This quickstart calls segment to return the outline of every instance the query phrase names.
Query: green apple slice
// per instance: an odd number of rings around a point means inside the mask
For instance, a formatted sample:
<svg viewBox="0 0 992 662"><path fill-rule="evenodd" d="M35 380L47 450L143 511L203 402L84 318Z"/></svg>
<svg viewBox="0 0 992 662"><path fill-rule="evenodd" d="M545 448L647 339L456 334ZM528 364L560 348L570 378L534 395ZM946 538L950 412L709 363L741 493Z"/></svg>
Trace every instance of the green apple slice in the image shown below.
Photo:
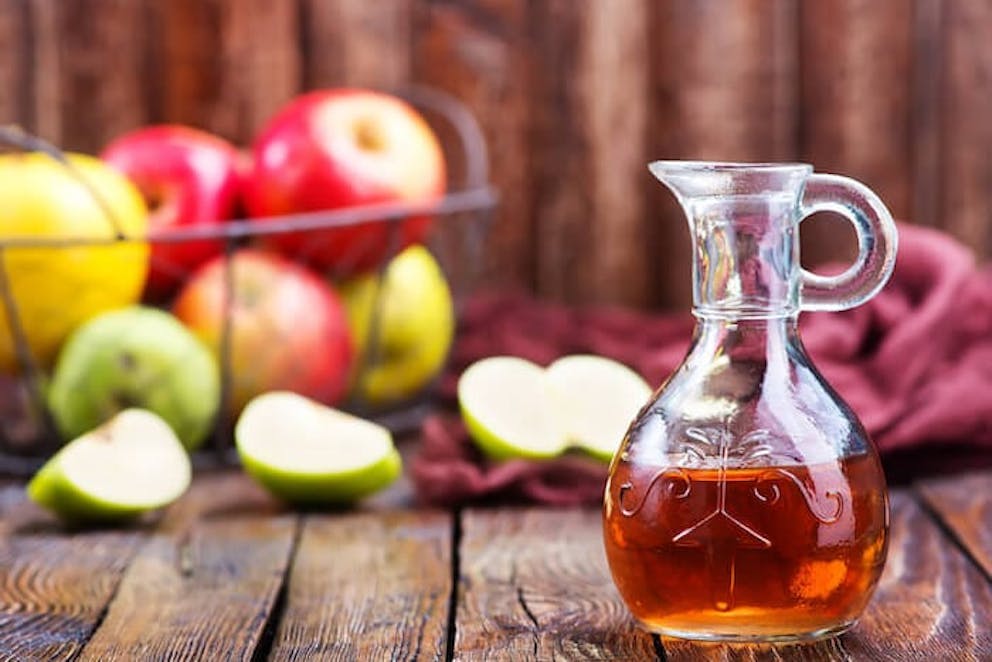
<svg viewBox="0 0 992 662"><path fill-rule="evenodd" d="M128 519L172 502L185 492L191 481L191 465L185 450L168 423L154 413L140 409L126 409L102 425L70 442L45 464L27 486L28 497L66 520L80 522L108 522Z"/></svg>
<svg viewBox="0 0 992 662"><path fill-rule="evenodd" d="M590 355L575 355L561 358L550 365L546 371L569 445L581 448L600 460L609 461L619 446L632 420L651 395L651 388L640 375L621 363L602 357Z"/></svg>
<svg viewBox="0 0 992 662"><path fill-rule="evenodd" d="M295 393L278 391L261 395L248 402L235 427L236 446L245 470L274 495L288 502L302 504L326 504L351 502L380 490L392 483L401 473L402 463L389 430L379 425L323 405Z"/></svg>
<svg viewBox="0 0 992 662"><path fill-rule="evenodd" d="M502 460L517 457L539 459L553 458L565 451L567 445L550 390L550 383L543 368L527 360L515 357L502 356L480 360L465 370L458 382L458 399L463 419L470 435L481 450L493 459Z"/></svg>

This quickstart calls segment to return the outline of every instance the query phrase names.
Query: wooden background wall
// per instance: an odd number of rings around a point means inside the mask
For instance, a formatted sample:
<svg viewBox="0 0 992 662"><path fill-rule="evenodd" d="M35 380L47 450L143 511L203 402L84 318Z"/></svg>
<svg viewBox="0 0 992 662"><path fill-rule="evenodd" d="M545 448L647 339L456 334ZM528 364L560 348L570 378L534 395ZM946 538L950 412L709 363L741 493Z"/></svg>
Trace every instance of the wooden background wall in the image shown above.
<svg viewBox="0 0 992 662"><path fill-rule="evenodd" d="M111 136L142 123L173 121L197 125L243 143L278 106L300 90L335 85L391 87L415 80L453 92L475 111L490 141L495 183L503 193L502 208L489 245L488 279L567 301L606 301L648 306L682 305L688 295L688 236L673 203L643 167L652 158L811 161L818 169L856 176L877 190L900 218L946 229L986 256L992 252L992 0L0 0L0 122L15 121L68 148L97 151ZM833 229L829 221L813 221L803 235L806 262L844 255L853 236Z"/></svg>

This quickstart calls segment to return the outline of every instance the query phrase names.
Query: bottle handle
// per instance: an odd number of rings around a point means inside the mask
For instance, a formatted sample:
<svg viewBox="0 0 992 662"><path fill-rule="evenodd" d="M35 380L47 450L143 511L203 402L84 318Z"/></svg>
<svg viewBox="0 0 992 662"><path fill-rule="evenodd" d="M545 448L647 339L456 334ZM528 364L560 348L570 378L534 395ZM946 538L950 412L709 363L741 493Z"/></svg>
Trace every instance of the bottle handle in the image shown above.
<svg viewBox="0 0 992 662"><path fill-rule="evenodd" d="M837 276L823 276L801 269L801 309L811 311L836 311L854 307L863 303L875 295L887 282L894 268L898 239L897 229L890 213L878 196L866 186L851 178L836 175L813 173L807 180L800 213L800 222L816 212L832 212L840 214L854 225L858 242L858 258L847 270Z"/></svg>

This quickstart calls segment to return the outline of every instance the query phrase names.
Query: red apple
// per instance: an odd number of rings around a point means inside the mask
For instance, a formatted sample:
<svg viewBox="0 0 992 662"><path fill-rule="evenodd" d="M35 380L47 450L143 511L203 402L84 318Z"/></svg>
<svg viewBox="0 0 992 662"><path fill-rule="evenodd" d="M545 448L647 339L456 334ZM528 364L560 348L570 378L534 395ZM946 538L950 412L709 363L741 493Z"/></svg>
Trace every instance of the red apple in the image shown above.
<svg viewBox="0 0 992 662"><path fill-rule="evenodd" d="M152 232L176 228L216 225L235 216L240 190L241 176L238 171L239 153L226 141L205 132L178 125L159 125L139 129L125 134L110 143L101 154L103 160L127 175L142 193L150 209L149 225ZM153 242L150 271L145 290L147 299L161 300L172 294L189 273L202 263L221 252L224 243L219 240L197 240L176 242Z"/></svg>
<svg viewBox="0 0 992 662"><path fill-rule="evenodd" d="M422 116L404 101L389 95L354 88L309 93L290 102L265 126L253 145L253 168L245 187L245 204L251 216L272 216L395 201L422 202L438 199L445 191L445 163L440 143ZM290 255L304 260L339 277L372 269L383 261L389 248L389 225L379 221L348 227L270 236L268 242ZM424 216L403 220L397 249L423 239L431 220Z"/></svg>
<svg viewBox="0 0 992 662"><path fill-rule="evenodd" d="M353 351L344 308L337 295L326 282L306 269L280 257L245 248L234 254L228 266L223 255L202 266L185 285L174 304L173 313L220 356L227 300L225 285L226 266L231 268L230 332L228 352L230 371L230 415L235 417L252 397L270 390L290 390L329 404L335 404L346 392Z"/></svg>

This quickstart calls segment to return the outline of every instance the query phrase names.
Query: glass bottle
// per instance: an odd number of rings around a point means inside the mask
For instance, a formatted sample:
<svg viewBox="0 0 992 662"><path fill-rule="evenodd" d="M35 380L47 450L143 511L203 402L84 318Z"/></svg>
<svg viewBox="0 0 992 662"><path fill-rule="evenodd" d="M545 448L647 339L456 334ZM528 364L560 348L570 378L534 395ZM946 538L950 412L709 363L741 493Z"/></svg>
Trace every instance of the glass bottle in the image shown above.
<svg viewBox="0 0 992 662"><path fill-rule="evenodd" d="M785 641L816 639L849 629L866 605L883 567L887 547L888 507L884 477L875 447L853 412L820 376L804 349L796 327L799 310L837 310L855 306L873 296L887 281L894 264L897 240L895 225L881 200L861 183L837 175L814 174L807 164L744 164L664 161L651 164L651 172L674 192L689 221L693 245L695 334L684 362L637 415L612 462L604 500L604 538L610 568L622 598L645 629L664 635L704 640ZM838 276L824 277L800 267L798 232L800 221L817 211L839 212L856 226L860 253L854 265Z"/></svg>

